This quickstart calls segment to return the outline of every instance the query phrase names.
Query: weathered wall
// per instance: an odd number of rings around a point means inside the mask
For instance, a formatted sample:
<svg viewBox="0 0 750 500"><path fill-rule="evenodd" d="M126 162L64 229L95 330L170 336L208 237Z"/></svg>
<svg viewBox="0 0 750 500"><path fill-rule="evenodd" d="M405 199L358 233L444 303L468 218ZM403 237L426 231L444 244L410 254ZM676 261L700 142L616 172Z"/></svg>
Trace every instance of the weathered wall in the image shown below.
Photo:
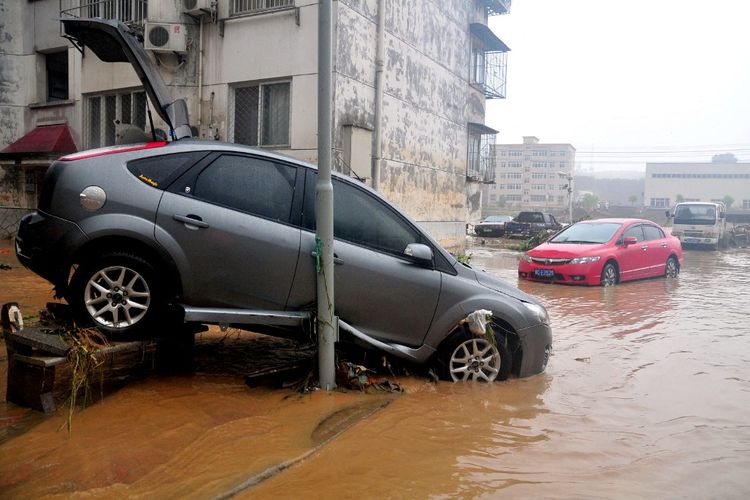
<svg viewBox="0 0 750 500"><path fill-rule="evenodd" d="M467 121L478 114L471 104L468 82L469 64L469 41L468 26L472 2L418 0L407 2L387 0L385 24L385 58L382 136L383 157L380 188L384 195L404 210L446 245L455 246L463 241L467 211L466 161L467 157ZM342 126L351 124L369 128L374 126L374 98L377 4L376 0L340 0L338 4L336 40L335 95L335 131L339 132ZM335 133L334 146L339 151L344 143L341 134ZM483 107L477 121L484 122Z"/></svg>

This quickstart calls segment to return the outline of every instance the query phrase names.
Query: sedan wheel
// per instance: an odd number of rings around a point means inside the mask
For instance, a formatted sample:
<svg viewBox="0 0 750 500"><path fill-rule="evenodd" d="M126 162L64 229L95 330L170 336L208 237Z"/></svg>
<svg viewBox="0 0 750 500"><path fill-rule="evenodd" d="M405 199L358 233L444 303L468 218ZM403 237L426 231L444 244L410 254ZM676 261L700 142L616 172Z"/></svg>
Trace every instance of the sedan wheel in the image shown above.
<svg viewBox="0 0 750 500"><path fill-rule="evenodd" d="M609 262L604 267L602 270L601 277L600 281L602 286L612 286L618 284L618 274L616 266L613 263Z"/></svg>
<svg viewBox="0 0 750 500"><path fill-rule="evenodd" d="M74 308L79 324L92 324L111 337L131 338L140 333L155 320L163 304L161 288L156 278L157 274L150 262L137 256L119 252L106 254L92 262L80 265L72 280L69 300Z"/></svg>
<svg viewBox="0 0 750 500"><path fill-rule="evenodd" d="M496 336L497 345L493 345L486 337L473 335L466 329L462 329L449 338L440 349L437 360L439 374L444 380L461 381L473 381L492 382L496 380L505 380L509 375L511 368L511 357L505 345L502 336Z"/></svg>
<svg viewBox="0 0 750 500"><path fill-rule="evenodd" d="M674 257L670 257L666 262L665 271L665 276L669 278L674 278L678 277L679 273L679 265L677 261Z"/></svg>

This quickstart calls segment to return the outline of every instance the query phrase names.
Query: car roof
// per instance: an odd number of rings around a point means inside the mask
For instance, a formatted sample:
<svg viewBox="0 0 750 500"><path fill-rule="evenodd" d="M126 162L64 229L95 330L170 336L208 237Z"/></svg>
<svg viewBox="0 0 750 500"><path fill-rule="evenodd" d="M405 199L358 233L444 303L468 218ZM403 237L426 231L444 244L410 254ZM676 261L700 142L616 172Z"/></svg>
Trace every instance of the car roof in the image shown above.
<svg viewBox="0 0 750 500"><path fill-rule="evenodd" d="M652 221L644 219L634 218L599 218L601 219L596 219L580 221L577 223L584 223L588 224L595 223L617 223L621 224L642 223L646 223L658 225L658 224Z"/></svg>

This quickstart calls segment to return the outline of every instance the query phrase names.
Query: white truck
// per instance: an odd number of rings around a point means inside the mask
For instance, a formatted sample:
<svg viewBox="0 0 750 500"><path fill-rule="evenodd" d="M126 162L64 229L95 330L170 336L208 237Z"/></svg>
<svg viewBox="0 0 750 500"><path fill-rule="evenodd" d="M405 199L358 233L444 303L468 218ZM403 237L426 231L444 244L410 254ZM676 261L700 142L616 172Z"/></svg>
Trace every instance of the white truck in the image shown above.
<svg viewBox="0 0 750 500"><path fill-rule="evenodd" d="M726 246L728 238L726 219L726 210L723 203L705 202L683 202L676 204L674 208L666 212L667 217L672 219L673 224L671 233L680 240L683 245L693 245L707 247L715 250L722 246Z"/></svg>

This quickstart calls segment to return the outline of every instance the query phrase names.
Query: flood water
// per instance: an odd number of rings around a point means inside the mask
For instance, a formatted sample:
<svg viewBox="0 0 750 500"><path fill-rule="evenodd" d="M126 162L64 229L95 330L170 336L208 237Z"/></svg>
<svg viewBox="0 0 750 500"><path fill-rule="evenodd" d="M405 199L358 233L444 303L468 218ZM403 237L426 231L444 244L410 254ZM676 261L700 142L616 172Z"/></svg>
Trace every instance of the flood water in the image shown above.
<svg viewBox="0 0 750 500"><path fill-rule="evenodd" d="M678 280L655 279L605 288L570 287L516 281L517 253L488 246L472 247L472 266L484 268L538 297L549 309L553 327L554 354L544 375L488 385L433 383L416 377L400 379L408 391L401 396L342 393L296 396L282 390L249 389L233 374L199 372L185 377L156 377L134 383L77 416L75 433L69 438L58 430L62 416L52 417L0 445L0 497L81 494L98 498L137 496L165 498L209 498L237 492L240 498L358 497L367 498L492 498L513 496L555 498L746 498L750 493L750 336L747 311L750 304L750 250L688 251ZM344 424L322 425L332 415L343 415ZM0 274L1 296L7 296L8 275ZM275 471L259 478L258 471Z"/></svg>

